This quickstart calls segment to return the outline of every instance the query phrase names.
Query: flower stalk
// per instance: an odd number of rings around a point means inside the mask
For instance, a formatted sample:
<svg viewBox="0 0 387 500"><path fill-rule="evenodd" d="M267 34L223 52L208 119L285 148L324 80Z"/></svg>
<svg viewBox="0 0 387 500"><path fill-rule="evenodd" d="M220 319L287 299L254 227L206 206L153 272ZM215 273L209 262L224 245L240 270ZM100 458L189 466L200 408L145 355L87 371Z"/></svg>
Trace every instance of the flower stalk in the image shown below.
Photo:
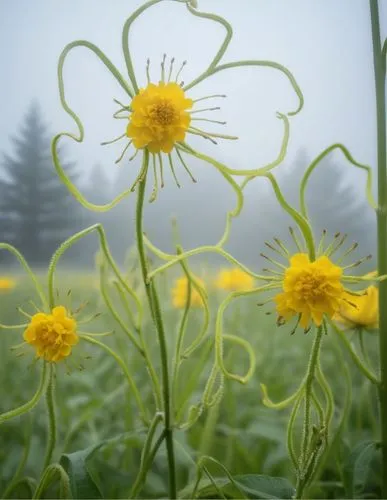
<svg viewBox="0 0 387 500"><path fill-rule="evenodd" d="M385 89L386 55L381 46L378 0L369 0L370 9L374 67L377 129L377 156L378 190L377 226L378 272L379 276L387 274L387 186L386 163L386 112ZM379 285L379 340L380 374L379 394L382 453L382 470L381 477L383 478L382 493L383 498L387 498L387 310L385 306L387 299L387 281L381 281Z"/></svg>
<svg viewBox="0 0 387 500"><path fill-rule="evenodd" d="M160 351L162 374L162 386L164 409L164 431L167 450L169 477L169 498L174 499L177 497L175 463L173 439L173 427L169 377L167 348L164 329L159 301L154 283L149 280L146 254L143 233L143 210L146 181L146 175L149 164L149 152L145 148L143 156L143 167L145 174L138 184L138 194L136 212L136 233L138 250L143 279L150 308L153 320L155 324L158 336Z"/></svg>

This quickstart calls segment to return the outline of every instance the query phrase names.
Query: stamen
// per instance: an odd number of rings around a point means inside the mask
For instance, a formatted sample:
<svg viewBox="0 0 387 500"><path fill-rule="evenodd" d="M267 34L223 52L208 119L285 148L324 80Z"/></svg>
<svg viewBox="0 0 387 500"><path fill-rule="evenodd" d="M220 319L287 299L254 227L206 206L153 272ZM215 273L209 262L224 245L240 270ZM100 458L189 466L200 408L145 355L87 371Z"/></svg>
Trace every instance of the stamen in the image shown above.
<svg viewBox="0 0 387 500"><path fill-rule="evenodd" d="M131 161L137 156L139 149L136 149L135 153L129 158L129 161Z"/></svg>
<svg viewBox="0 0 387 500"><path fill-rule="evenodd" d="M194 133L192 131L198 132L204 136L209 137L213 137L231 140L237 140L238 138L239 137L220 134L204 131L195 127L192 127L192 126L187 130L192 133Z"/></svg>
<svg viewBox="0 0 387 500"><path fill-rule="evenodd" d="M203 118L197 118L193 117L195 118L191 118L191 121L203 121L211 123L219 124L224 125L228 123L225 121L214 120Z"/></svg>
<svg viewBox="0 0 387 500"><path fill-rule="evenodd" d="M354 263L351 264L342 268L344 270L346 270L352 268L357 267L366 261L371 259L372 257L372 255L370 254L360 259Z"/></svg>
<svg viewBox="0 0 387 500"><path fill-rule="evenodd" d="M122 102L117 99L114 98L113 101L120 106L121 106L121 108L128 110L130 109L130 106L128 105L123 104Z"/></svg>
<svg viewBox="0 0 387 500"><path fill-rule="evenodd" d="M330 256L334 254L335 252L339 250L344 243L348 236L347 234L344 234L335 247L333 247L329 253L326 255Z"/></svg>
<svg viewBox="0 0 387 500"><path fill-rule="evenodd" d="M276 324L278 327L283 326L286 322L284 318L285 317L279 316L278 317L276 323Z"/></svg>
<svg viewBox="0 0 387 500"><path fill-rule="evenodd" d="M296 324L295 325L290 334L291 336L294 335L299 325L301 318L301 314L299 314L297 318Z"/></svg>
<svg viewBox="0 0 387 500"><path fill-rule="evenodd" d="M191 111L190 113L191 115L197 113L208 111L213 111L222 109L219 107L213 107L211 108L205 108L197 110Z"/></svg>
<svg viewBox="0 0 387 500"><path fill-rule="evenodd" d="M286 254L285 257L284 254L270 243L268 242L264 242L265 246L269 247L268 248L276 253L282 257L284 257L286 258Z"/></svg>
<svg viewBox="0 0 387 500"><path fill-rule="evenodd" d="M343 261L346 257L356 249L357 249L358 245L356 242L352 244L343 255L339 258L338 258L336 262L339 263Z"/></svg>
<svg viewBox="0 0 387 500"><path fill-rule="evenodd" d="M85 335L95 337L102 337L111 335L115 333L114 329L110 331L102 332L93 333L95 332L90 332L78 331L79 335Z"/></svg>
<svg viewBox="0 0 387 500"><path fill-rule="evenodd" d="M123 158L126 152L132 143L132 140L130 140L123 150L120 156L115 162L115 164L118 164Z"/></svg>
<svg viewBox="0 0 387 500"><path fill-rule="evenodd" d="M78 314L89 305L89 303L90 302L86 301L82 303L78 306L78 308L71 314L76 315ZM97 314L102 314L100 313L99 313Z"/></svg>
<svg viewBox="0 0 387 500"><path fill-rule="evenodd" d="M178 148L176 148L176 151L179 158L183 166L187 172L193 182L196 183L197 181L193 176L188 167L183 159L181 154Z"/></svg>
<svg viewBox="0 0 387 500"><path fill-rule="evenodd" d="M147 61L146 70L147 82L149 85L151 81L150 76L150 60L148 57Z"/></svg>
<svg viewBox="0 0 387 500"><path fill-rule="evenodd" d="M341 234L342 233L338 232L334 234L333 241L327 246L324 252L325 255L330 255L330 253L334 247L338 239L341 235Z"/></svg>
<svg viewBox="0 0 387 500"><path fill-rule="evenodd" d="M184 68L187 63L187 61L183 61L183 62L180 68L177 73L175 78L175 82L177 82L180 75Z"/></svg>
<svg viewBox="0 0 387 500"><path fill-rule="evenodd" d="M161 81L164 82L165 82L165 68L166 54L164 54L163 57L161 64Z"/></svg>
<svg viewBox="0 0 387 500"><path fill-rule="evenodd" d="M153 189L149 199L149 203L150 203L154 202L157 198L158 188L158 182L156 164L156 159L155 154L152 154L153 161L152 166L153 166L154 182Z"/></svg>
<svg viewBox="0 0 387 500"><path fill-rule="evenodd" d="M206 96L193 100L193 103L199 102L205 100L213 98L226 98L227 96L223 94L216 94L212 95Z"/></svg>
<svg viewBox="0 0 387 500"><path fill-rule="evenodd" d="M32 318L32 316L26 312L25 312L20 306L16 308L18 312L19 312L26 317L30 319Z"/></svg>
<svg viewBox="0 0 387 500"><path fill-rule="evenodd" d="M290 254L288 250L282 242L282 241L277 238L273 238L273 239L278 246L283 250L285 258L290 256Z"/></svg>
<svg viewBox="0 0 387 500"><path fill-rule="evenodd" d="M299 241L296 235L294 228L290 227L289 226L289 231L292 238L297 248L301 254L304 250L303 251L302 246Z"/></svg>
<svg viewBox="0 0 387 500"><path fill-rule="evenodd" d="M172 173L173 176L176 184L179 189L181 187L177 178L174 168L173 163L172 156L169 152L168 157L170 166Z"/></svg>
<svg viewBox="0 0 387 500"><path fill-rule="evenodd" d="M103 146L115 143L116 142L117 142L123 138L126 137L126 133L124 133L121 135L120 136L108 141L101 142L100 145Z"/></svg>
<svg viewBox="0 0 387 500"><path fill-rule="evenodd" d="M324 242L327 232L327 230L325 229L323 229L322 234L322 236L319 243L317 251L317 255L321 255L323 252L323 246Z"/></svg>
<svg viewBox="0 0 387 500"><path fill-rule="evenodd" d="M87 318L81 320L77 320L77 324L80 325L84 325L89 323L93 321L102 315L102 313L98 312L100 313L95 313L95 314Z"/></svg>
<svg viewBox="0 0 387 500"><path fill-rule="evenodd" d="M260 256L266 259L272 263L273 264L283 269L288 269L284 265L278 262L262 253L260 253Z"/></svg>
<svg viewBox="0 0 387 500"><path fill-rule="evenodd" d="M160 169L161 187L162 189L164 186L164 181L163 168L163 164L162 157L160 153L158 153L159 165Z"/></svg>
<svg viewBox="0 0 387 500"><path fill-rule="evenodd" d="M257 303L257 306L261 307L273 301L273 298L271 297L266 300L260 303Z"/></svg>
<svg viewBox="0 0 387 500"><path fill-rule="evenodd" d="M37 312L38 312L39 314L40 310L37 306L33 301L33 299L32 301L31 299L27 302L32 305L36 311Z"/></svg>
<svg viewBox="0 0 387 500"><path fill-rule="evenodd" d="M269 268L263 268L262 270L263 272L267 272L272 274L277 275L282 277L283 275L283 273Z"/></svg>
<svg viewBox="0 0 387 500"><path fill-rule="evenodd" d="M170 63L170 68L168 76L168 83L170 82L171 76L173 69L174 62L175 60L173 56Z"/></svg>
<svg viewBox="0 0 387 500"><path fill-rule="evenodd" d="M214 144L217 145L218 143L213 139L209 136L204 134L205 133L198 132L194 130L191 127L190 129L189 127L188 132L194 135L196 135L208 140Z"/></svg>

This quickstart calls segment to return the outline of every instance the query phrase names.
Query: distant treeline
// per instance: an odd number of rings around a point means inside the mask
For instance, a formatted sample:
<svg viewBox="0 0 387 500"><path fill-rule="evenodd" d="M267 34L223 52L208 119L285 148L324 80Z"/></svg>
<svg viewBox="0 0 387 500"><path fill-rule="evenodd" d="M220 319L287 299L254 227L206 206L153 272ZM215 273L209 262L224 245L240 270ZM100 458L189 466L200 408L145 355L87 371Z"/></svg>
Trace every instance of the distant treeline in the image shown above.
<svg viewBox="0 0 387 500"><path fill-rule="evenodd" d="M2 154L0 166L0 240L16 246L34 267L45 267L53 252L67 237L95 222L101 222L105 226L111 249L118 261L122 263L128 249L134 242L134 194L107 213L97 213L86 210L72 196L58 178L52 163L50 145L52 135L45 124L39 105L33 102L23 122L23 126L13 138L11 150ZM186 249L200 245L216 243L223 232L226 214L235 204L235 195L217 171L196 161L190 161L190 167L199 181L195 185L181 174L183 187L179 190L167 174L166 184L155 203L148 205L145 217L145 228L151 240L164 250L174 252L174 237L171 228L171 217L177 217L181 242ZM359 243L358 255L364 255L375 252L376 227L374 213L365 200L365 175L363 185L358 187L350 179L350 169L345 159L338 153L328 156L311 177L306 197L316 239L326 230L328 244L336 233L347 234L346 243ZM280 208L268 181L258 177L246 188L244 208L240 217L233 222L227 249L241 261L257 269L264 264L259 254L266 251L265 242L275 237L289 243L288 227L295 224ZM64 168L75 184L79 186L86 197L95 203L107 203L116 194L129 186L129 172L138 171L140 164L134 162L120 167L115 178L108 176L103 165L97 164L91 167L86 180L76 163L67 158L66 150L62 149L60 153ZM274 172L287 198L295 207L299 207L298 188L301 177L312 160L305 150L300 150L295 160L278 168ZM93 266L98 243L95 235L77 244L67 255L65 262L74 266ZM9 257L4 251L0 255L1 263L8 262ZM207 261L213 258L209 255L205 255Z"/></svg>

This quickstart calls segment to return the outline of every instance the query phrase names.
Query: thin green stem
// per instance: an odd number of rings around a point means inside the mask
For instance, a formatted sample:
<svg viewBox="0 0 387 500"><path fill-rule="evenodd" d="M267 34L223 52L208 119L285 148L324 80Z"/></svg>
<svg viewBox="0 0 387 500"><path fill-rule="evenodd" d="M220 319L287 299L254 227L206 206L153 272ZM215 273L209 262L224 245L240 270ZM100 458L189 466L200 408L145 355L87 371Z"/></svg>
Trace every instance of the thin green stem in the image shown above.
<svg viewBox="0 0 387 500"><path fill-rule="evenodd" d="M301 453L299 461L299 472L297 480L296 494L296 498L302 498L303 493L307 483L308 449L310 441L311 417L311 408L313 388L313 384L315 380L315 374L319 359L319 354L324 331L322 327L319 327L317 331L310 356L305 382L304 403L304 416L303 431L301 449Z"/></svg>
<svg viewBox="0 0 387 500"><path fill-rule="evenodd" d="M46 452L43 467L43 471L50 465L56 442L57 428L56 424L55 405L54 395L55 393L55 368L52 362L50 365L49 378L47 387L46 392L46 400L48 416L48 439Z"/></svg>
<svg viewBox="0 0 387 500"><path fill-rule="evenodd" d="M159 343L162 373L162 385L165 417L164 421L165 427L165 435L167 450L169 478L169 498L173 499L177 498L176 481L175 462L173 440L173 427L169 377L167 348L164 328L159 301L154 283L149 281L148 274L148 268L144 242L143 227L143 210L147 170L149 162L149 152L145 149L143 159L143 166L145 169L145 173L138 185L138 194L136 212L136 234L139 257L145 289L152 315L157 331Z"/></svg>
<svg viewBox="0 0 387 500"><path fill-rule="evenodd" d="M141 455L140 468L139 472L130 493L129 498L135 498L140 490L143 484L147 471L149 467L149 458L152 453L155 454L155 451L151 449L153 439L156 431L159 424L162 419L162 414L158 413L157 412L151 423L148 432Z"/></svg>
<svg viewBox="0 0 387 500"><path fill-rule="evenodd" d="M7 412L0 414L0 425L6 421L10 419L21 415L28 412L36 406L40 400L45 389L46 384L47 380L46 373L46 363L44 362L42 370L41 375L40 383L38 388L31 400L21 406Z"/></svg>
<svg viewBox="0 0 387 500"><path fill-rule="evenodd" d="M377 131L378 198L377 220L378 258L378 276L387 274L387 187L386 164L386 104L385 89L386 63L381 44L378 4L378 0L369 0L370 9L374 66L376 109ZM379 287L379 345L380 367L380 382L379 389L382 456L382 470L381 474L383 478L382 497L387 497L387 310L385 306L387 302L387 281L381 281Z"/></svg>

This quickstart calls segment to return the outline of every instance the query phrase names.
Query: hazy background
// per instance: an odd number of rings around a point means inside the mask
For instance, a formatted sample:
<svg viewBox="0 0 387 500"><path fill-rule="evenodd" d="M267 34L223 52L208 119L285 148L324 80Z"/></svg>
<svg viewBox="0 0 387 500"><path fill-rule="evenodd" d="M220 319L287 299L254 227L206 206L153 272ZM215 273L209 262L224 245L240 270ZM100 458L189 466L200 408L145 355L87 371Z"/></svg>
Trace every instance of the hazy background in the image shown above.
<svg viewBox="0 0 387 500"><path fill-rule="evenodd" d="M0 151L3 155L0 159L0 239L17 244L36 266L44 264L57 243L73 232L101 220L106 226L115 255L122 260L126 247L133 241L134 225L133 197L107 215L93 214L80 207L61 191L54 191L40 170L42 193L33 194L37 168L28 149L34 142L32 131L39 128L47 137L40 147L48 173L52 168L49 159L49 138L61 131L76 131L74 123L60 106L57 83L57 61L63 46L76 39L86 39L100 47L124 75L125 70L121 47L121 31L125 20L143 1L74 0L65 2L46 0L0 0ZM199 9L224 16L233 25L234 37L222 62L244 59L265 59L281 63L291 70L304 93L305 105L301 113L291 119L291 137L287 160L275 172L290 198L295 203L298 179L310 161L333 142L342 142L359 162L375 167L375 110L370 23L367 0L199 0ZM283 125L276 117L276 111L287 112L297 107L297 98L285 76L280 72L265 68L225 70L196 87L189 94L194 98L214 93L225 93L228 97L220 102L222 109L207 117L228 121L227 125L204 128L239 136L239 141L224 141L215 146L199 138L189 139L191 145L234 168L252 168L264 165L277 157L282 138ZM122 134L125 122L111 118L117 107L112 98L126 99L114 79L90 51L78 47L68 57L64 71L66 95L70 105L84 121L86 136L83 145L67 144L63 150L63 159L71 168L74 181L91 201L106 202L131 182L139 168L138 161L113 164L122 149L122 144L101 147L100 142ZM182 169L177 169L182 189L176 187L170 174L166 173L166 186L155 203L146 207L146 230L151 239L164 249L172 250L170 223L172 213L178 217L185 248L216 242L223 231L226 212L234 206L235 198L230 188L210 165L190 160L189 165L199 183L193 184ZM180 62L189 61L182 77L187 84L207 67L224 36L223 28L214 23L194 17L179 3L167 1L150 8L135 24L129 40L139 84L144 85L146 59L150 56L152 77L158 80L160 62L164 53ZM359 241L362 255L374 251L375 225L373 212L366 204L364 194L365 174L349 165L340 153L334 153L312 179L308 196L316 232L326 229L349 233L349 241ZM285 239L289 221L279 209L266 179L256 179L246 190L246 207L240 219L234 223L228 248L243 261L259 269L264 240L275 236ZM72 252L73 263L92 264L91 254L96 248L96 241L91 238ZM387 32L387 5L380 1L382 34ZM31 223L31 214L40 210L44 204L46 216L35 216L41 226ZM24 168L15 167L24 140ZM32 201L19 210L15 205L18 199Z"/></svg>

